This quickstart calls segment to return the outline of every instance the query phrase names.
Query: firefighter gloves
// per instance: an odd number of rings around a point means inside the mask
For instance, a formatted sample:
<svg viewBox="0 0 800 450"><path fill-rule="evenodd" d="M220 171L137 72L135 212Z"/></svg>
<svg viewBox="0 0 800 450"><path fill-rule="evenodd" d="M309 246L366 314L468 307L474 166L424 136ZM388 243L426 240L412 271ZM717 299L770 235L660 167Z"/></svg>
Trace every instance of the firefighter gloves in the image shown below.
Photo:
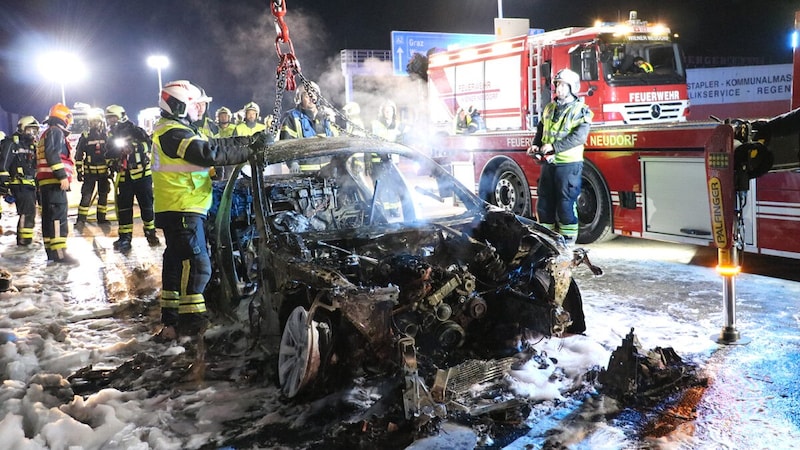
<svg viewBox="0 0 800 450"><path fill-rule="evenodd" d="M251 139L250 144L247 146L255 153L260 153L264 152L273 141L272 137L267 131L261 131L254 134Z"/></svg>

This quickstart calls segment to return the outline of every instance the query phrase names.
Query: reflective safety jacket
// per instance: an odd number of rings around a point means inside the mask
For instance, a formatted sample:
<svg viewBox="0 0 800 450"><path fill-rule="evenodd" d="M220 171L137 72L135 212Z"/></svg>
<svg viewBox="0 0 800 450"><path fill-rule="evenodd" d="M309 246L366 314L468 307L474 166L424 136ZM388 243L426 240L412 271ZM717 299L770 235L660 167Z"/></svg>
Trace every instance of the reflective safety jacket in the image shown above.
<svg viewBox="0 0 800 450"><path fill-rule="evenodd" d="M250 136L260 131L265 131L266 127L263 123L257 122L249 122L243 121L235 126L235 129L232 136Z"/></svg>
<svg viewBox="0 0 800 450"><path fill-rule="evenodd" d="M218 126L219 130L217 134L213 137L220 138L231 137L235 135L236 125L232 123L229 123L225 126Z"/></svg>
<svg viewBox="0 0 800 450"><path fill-rule="evenodd" d="M76 169L77 173L104 175L108 173L108 162L106 153L107 137L106 132L99 130L91 129L82 133L76 146L75 159Z"/></svg>
<svg viewBox="0 0 800 450"><path fill-rule="evenodd" d="M4 181L11 185L22 185L35 186L36 166L36 141L34 137L18 131L0 142L0 175L4 175L7 177Z"/></svg>
<svg viewBox="0 0 800 450"><path fill-rule="evenodd" d="M74 162L71 156L71 147L67 138L69 134L65 122L57 118L52 118L48 121L49 125L37 143L36 152L37 163L36 180L39 186L58 184L64 179L68 179L71 183L74 170Z"/></svg>
<svg viewBox="0 0 800 450"><path fill-rule="evenodd" d="M338 131L331 123L325 115L320 112L313 119L304 111L299 107L287 111L283 118L280 133L280 139L305 138L319 136L338 136Z"/></svg>
<svg viewBox="0 0 800 450"><path fill-rule="evenodd" d="M537 134L533 145L552 144L556 153L554 163L559 164L583 161L584 146L588 136L593 114L587 105L580 99L575 99L571 102L561 103L555 101L547 104L542 112L542 119L538 125Z"/></svg>
<svg viewBox="0 0 800 450"><path fill-rule="evenodd" d="M210 139L193 126L184 121L163 117L156 123L153 134L153 164L154 210L156 214L169 211L206 215L212 203L212 180L208 170L212 166L235 165L247 161L251 152L249 148L250 137L238 137Z"/></svg>
<svg viewBox="0 0 800 450"><path fill-rule="evenodd" d="M152 175L151 165L152 141L144 130L127 120L118 123L109 131L107 140L110 144L107 148L107 155L115 160L112 168L119 173L118 182L124 182L128 180L137 180Z"/></svg>

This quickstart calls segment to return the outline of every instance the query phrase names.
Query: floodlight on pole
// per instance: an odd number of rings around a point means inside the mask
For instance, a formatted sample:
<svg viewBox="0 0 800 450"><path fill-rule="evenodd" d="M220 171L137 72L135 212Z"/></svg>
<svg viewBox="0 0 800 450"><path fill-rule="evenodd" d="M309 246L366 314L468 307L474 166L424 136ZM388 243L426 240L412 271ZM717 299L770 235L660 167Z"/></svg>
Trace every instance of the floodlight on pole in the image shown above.
<svg viewBox="0 0 800 450"><path fill-rule="evenodd" d="M79 80L85 77L87 72L86 68L81 60L76 55L65 52L53 52L42 55L38 60L37 65L40 73L46 78L59 84L61 93L61 103L66 105L65 86L66 83Z"/></svg>
<svg viewBox="0 0 800 450"><path fill-rule="evenodd" d="M169 64L169 60L166 56L160 55L152 55L147 58L147 64L151 67L157 69L158 81L158 90L157 94L160 96L162 85L162 69L167 67Z"/></svg>

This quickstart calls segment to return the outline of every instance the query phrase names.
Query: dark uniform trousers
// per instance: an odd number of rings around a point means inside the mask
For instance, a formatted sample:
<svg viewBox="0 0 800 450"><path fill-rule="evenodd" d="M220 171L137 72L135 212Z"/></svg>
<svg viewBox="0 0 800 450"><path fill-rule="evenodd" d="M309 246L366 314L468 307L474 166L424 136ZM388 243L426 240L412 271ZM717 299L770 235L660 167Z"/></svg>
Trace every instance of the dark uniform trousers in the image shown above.
<svg viewBox="0 0 800 450"><path fill-rule="evenodd" d="M166 246L163 256L162 277L162 324L169 326L177 325L179 314L197 314L206 312L203 290L211 277L211 263L205 237L205 216L191 213L163 212L156 216L156 226L163 230Z"/></svg>
<svg viewBox="0 0 800 450"><path fill-rule="evenodd" d="M45 249L47 254L48 260L55 260L60 259L60 254L63 254L66 248L68 233L68 208L67 193L61 189L59 184L40 185L42 213L41 224Z"/></svg>
<svg viewBox="0 0 800 450"><path fill-rule="evenodd" d="M97 217L98 221L104 221L106 216L108 195L110 191L110 182L107 173L96 174L92 173L86 173L83 178L83 183L81 190L80 210L86 211L88 216L88 209L91 204L93 194L96 186L98 194L97 199Z"/></svg>
<svg viewBox="0 0 800 450"><path fill-rule="evenodd" d="M15 199L16 209L18 214L17 235L17 244L22 245L27 245L31 244L33 240L36 215L37 192L35 186L20 184L11 184L10 189Z"/></svg>
<svg viewBox="0 0 800 450"><path fill-rule="evenodd" d="M142 221L145 225L145 230L154 228L152 224L154 220L152 176L145 176L135 180L128 178L118 183L117 190L117 211L120 234L129 234L133 232L133 202L135 197L139 207Z"/></svg>

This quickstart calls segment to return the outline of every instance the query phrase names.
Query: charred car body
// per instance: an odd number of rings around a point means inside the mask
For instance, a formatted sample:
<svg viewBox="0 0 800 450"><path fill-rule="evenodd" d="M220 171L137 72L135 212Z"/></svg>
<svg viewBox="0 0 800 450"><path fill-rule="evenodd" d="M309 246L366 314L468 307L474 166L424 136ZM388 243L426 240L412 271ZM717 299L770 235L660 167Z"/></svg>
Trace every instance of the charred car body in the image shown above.
<svg viewBox="0 0 800 450"><path fill-rule="evenodd" d="M332 380L379 372L405 377L404 404L407 417L441 413L441 408L454 394L452 381L460 375L449 369L469 361L499 361L519 350L518 336L527 332L554 337L566 332L581 333L585 328L580 292L572 277L572 269L586 254L568 249L557 235L529 220L504 212L480 200L432 160L402 145L362 138L340 137L301 139L277 142L248 166L236 167L227 183L218 186L219 207L213 211L212 248L220 295L207 296L214 310L230 315L240 301L248 301L251 324L268 350L278 354L278 377L283 393L290 398L329 386ZM235 300L214 303L212 297Z"/></svg>

